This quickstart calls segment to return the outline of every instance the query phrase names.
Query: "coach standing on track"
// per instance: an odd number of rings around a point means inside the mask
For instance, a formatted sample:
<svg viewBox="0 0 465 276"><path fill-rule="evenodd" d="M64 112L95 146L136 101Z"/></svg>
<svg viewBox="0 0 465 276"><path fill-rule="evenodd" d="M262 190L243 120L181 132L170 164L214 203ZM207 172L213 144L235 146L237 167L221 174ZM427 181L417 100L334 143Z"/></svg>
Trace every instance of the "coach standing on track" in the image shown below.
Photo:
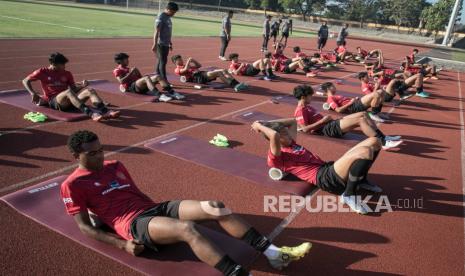
<svg viewBox="0 0 465 276"><path fill-rule="evenodd" d="M320 53L321 53L326 44L328 38L329 32L326 21L323 21L318 32L318 49Z"/></svg>
<svg viewBox="0 0 465 276"><path fill-rule="evenodd" d="M336 42L337 46L344 45L346 37L348 36L348 32L347 30L349 25L346 22L343 27L341 29L338 35L337 40Z"/></svg>
<svg viewBox="0 0 465 276"><path fill-rule="evenodd" d="M166 68L166 63L167 65L169 51L172 50L172 43L171 39L172 35L172 26L171 17L175 15L179 8L177 4L173 2L169 2L163 12L159 14L155 22L154 40L153 42L152 51L158 56L157 65L155 69L156 74L158 74L167 81Z"/></svg>
<svg viewBox="0 0 465 276"><path fill-rule="evenodd" d="M224 61L228 59L226 58L225 57L225 53L231 38L231 19L233 16L234 11L230 10L227 15L223 18L222 22L221 37L221 47L220 54L219 58Z"/></svg>

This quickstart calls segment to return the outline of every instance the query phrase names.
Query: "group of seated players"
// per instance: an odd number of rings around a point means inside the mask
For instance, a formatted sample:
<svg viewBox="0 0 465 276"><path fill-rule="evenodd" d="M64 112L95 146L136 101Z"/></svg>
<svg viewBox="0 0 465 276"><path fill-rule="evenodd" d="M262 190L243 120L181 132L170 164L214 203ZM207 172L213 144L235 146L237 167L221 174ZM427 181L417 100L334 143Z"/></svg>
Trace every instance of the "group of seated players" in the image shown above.
<svg viewBox="0 0 465 276"><path fill-rule="evenodd" d="M366 51L358 47L356 53L348 53L342 44L332 53L319 53L308 57L298 47L294 47L295 58L288 58L283 54L284 48L279 44L273 53L267 53L252 63L240 62L239 55L234 53L229 56L231 63L229 69L217 69L201 70L201 64L193 58L184 59L179 55L174 55L171 60L175 65L175 73L184 81L203 85L218 79L237 92L247 89L247 85L236 80L233 75L250 76L262 75L263 80L273 80L278 77L273 72L292 73L299 69L309 76L314 77L322 66L330 67L348 61L355 61L365 64L366 71L358 73L363 95L359 97L349 97L338 95L336 85L331 82L322 83L321 88L326 98L322 108L346 115L340 118L320 114L312 104L315 91L310 85L298 85L292 91L298 102L292 118L269 121L256 121L251 126L254 131L263 135L269 143L267 160L268 166L296 176L302 180L332 194L339 195L341 201L360 214L366 214L367 210L357 202L355 195L359 189L381 193L381 188L367 179L368 174L382 149L394 148L402 143L401 137L396 135L385 135L376 125L387 119L382 113L383 103L392 101L397 94L402 101L416 94L407 90L414 87L419 97L429 97L423 90L423 81L427 76L437 80L437 69L433 66L415 63L416 49L403 63L400 69L386 68L381 50ZM215 220L228 234L245 242L265 255L272 267L280 270L305 256L311 248L311 244L306 242L294 247L278 247L219 201L176 200L156 203L138 189L125 167L119 161L104 161L104 150L96 134L85 130L74 132L68 139L68 147L80 165L61 186L61 195L68 214L73 215L80 230L87 235L138 256L144 249L160 250L163 245L186 242L200 260L220 271L225 275L250 275L248 271L220 250L197 229L194 221ZM54 53L49 57L50 66L36 70L24 79L24 85L31 95L34 103L65 112L72 108L79 109L96 121L118 117L121 112L109 109L88 82L75 83L72 74L64 69L68 59L59 53ZM116 67L112 73L118 81L122 92L147 94L156 97L160 101L182 100L184 96L174 90L168 80L155 76L143 76L137 68L129 66L129 55L119 52L115 57ZM298 132L325 136L339 139L358 127L366 138L348 150L337 161L325 161L296 142ZM30 82L37 80L41 82L43 94L36 93ZM112 228L116 235L99 228L102 223ZM89 100L92 106L85 105Z"/></svg>

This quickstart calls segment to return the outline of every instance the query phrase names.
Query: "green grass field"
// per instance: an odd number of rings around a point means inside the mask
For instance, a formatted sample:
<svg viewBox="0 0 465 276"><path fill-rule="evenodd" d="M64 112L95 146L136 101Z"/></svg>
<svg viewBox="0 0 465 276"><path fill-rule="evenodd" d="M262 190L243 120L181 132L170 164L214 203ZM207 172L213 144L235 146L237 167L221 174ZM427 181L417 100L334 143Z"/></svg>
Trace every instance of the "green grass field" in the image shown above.
<svg viewBox="0 0 465 276"><path fill-rule="evenodd" d="M453 52L452 55L452 59L456 61L465 62L465 53L463 52Z"/></svg>
<svg viewBox="0 0 465 276"><path fill-rule="evenodd" d="M63 2L55 4L46 2L27 2L5 1L0 0L0 38L70 38L115 37L151 37L153 33L153 27L155 15L145 11L131 9L127 11L123 9L94 5L79 5L67 4ZM219 36L221 18L191 18L184 16L181 10L173 20L173 30L175 36ZM237 36L261 36L261 25L233 21L232 35ZM293 36L310 36L313 34L296 31Z"/></svg>

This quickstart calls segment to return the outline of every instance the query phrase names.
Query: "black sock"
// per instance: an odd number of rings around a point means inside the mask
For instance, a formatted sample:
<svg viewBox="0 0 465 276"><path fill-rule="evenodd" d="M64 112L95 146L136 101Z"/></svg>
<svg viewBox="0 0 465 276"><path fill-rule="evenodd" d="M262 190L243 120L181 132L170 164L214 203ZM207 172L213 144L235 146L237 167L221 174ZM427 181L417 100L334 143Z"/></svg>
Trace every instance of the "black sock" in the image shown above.
<svg viewBox="0 0 465 276"><path fill-rule="evenodd" d="M103 113L101 114L104 114L108 112L108 108L105 106L103 102L99 102L96 106L97 109Z"/></svg>
<svg viewBox="0 0 465 276"><path fill-rule="evenodd" d="M358 184L364 181L370 167L373 162L371 161L373 160L363 159L359 159L355 161L354 161L349 170L349 174L347 184L344 193L345 196L351 196L355 195L356 187L357 189Z"/></svg>
<svg viewBox="0 0 465 276"><path fill-rule="evenodd" d="M416 92L418 93L423 91L423 86L418 87L416 88Z"/></svg>
<svg viewBox="0 0 465 276"><path fill-rule="evenodd" d="M380 105L376 107L372 107L372 112L373 114L377 114L381 112L383 106L381 103Z"/></svg>
<svg viewBox="0 0 465 276"><path fill-rule="evenodd" d="M91 109L84 104L81 104L79 108L83 113L89 116L93 113Z"/></svg>
<svg viewBox="0 0 465 276"><path fill-rule="evenodd" d="M271 68L269 68L268 67L267 72L269 76L273 76L273 72Z"/></svg>
<svg viewBox="0 0 465 276"><path fill-rule="evenodd" d="M249 274L242 266L238 264L229 257L229 256L225 255L214 267L225 275L228 276L248 276Z"/></svg>
<svg viewBox="0 0 465 276"><path fill-rule="evenodd" d="M379 138L381 141L384 146L386 139L385 141L385 137L384 133L383 133L378 129L374 130L376 131L376 133L375 137Z"/></svg>
<svg viewBox="0 0 465 276"><path fill-rule="evenodd" d="M266 237L261 234L255 229L252 226L244 235L242 238L243 242L244 241L255 249L260 252L264 252L271 244L271 243Z"/></svg>
<svg viewBox="0 0 465 276"><path fill-rule="evenodd" d="M238 84L240 83L235 79L234 78L230 80L230 86L233 87L234 87Z"/></svg>
<svg viewBox="0 0 465 276"><path fill-rule="evenodd" d="M165 86L167 87L163 87L163 91L170 93L171 93L173 92L173 88L170 86ZM157 90L156 90L157 92L159 91Z"/></svg>

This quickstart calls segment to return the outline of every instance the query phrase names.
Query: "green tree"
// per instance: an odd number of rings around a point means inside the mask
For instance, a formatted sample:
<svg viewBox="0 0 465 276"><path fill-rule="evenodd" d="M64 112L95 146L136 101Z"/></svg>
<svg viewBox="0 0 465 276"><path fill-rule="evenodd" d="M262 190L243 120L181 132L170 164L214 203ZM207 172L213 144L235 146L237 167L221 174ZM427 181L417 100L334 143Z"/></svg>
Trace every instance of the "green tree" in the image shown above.
<svg viewBox="0 0 465 276"><path fill-rule="evenodd" d="M414 27L418 26L419 24L422 11L429 4L424 0L387 0L385 4L383 11L386 17L392 20L398 28L398 31L401 26Z"/></svg>
<svg viewBox="0 0 465 276"><path fill-rule="evenodd" d="M376 21L377 14L381 6L381 1L375 0L349 0L344 2L346 12L345 13L344 19L349 20L358 21L360 24L361 29L366 21Z"/></svg>
<svg viewBox="0 0 465 276"><path fill-rule="evenodd" d="M294 13L301 14L304 21L306 21L307 17L308 16L312 15L315 11L319 11L323 10L326 3L326 0L279 0L279 2L282 6L284 8L289 12Z"/></svg>
<svg viewBox="0 0 465 276"><path fill-rule="evenodd" d="M431 32L435 32L434 33L436 39L438 32L444 30L448 22L450 16L452 12L453 7L455 0L440 0L431 6L424 9L421 14L421 19L424 21L426 29Z"/></svg>

